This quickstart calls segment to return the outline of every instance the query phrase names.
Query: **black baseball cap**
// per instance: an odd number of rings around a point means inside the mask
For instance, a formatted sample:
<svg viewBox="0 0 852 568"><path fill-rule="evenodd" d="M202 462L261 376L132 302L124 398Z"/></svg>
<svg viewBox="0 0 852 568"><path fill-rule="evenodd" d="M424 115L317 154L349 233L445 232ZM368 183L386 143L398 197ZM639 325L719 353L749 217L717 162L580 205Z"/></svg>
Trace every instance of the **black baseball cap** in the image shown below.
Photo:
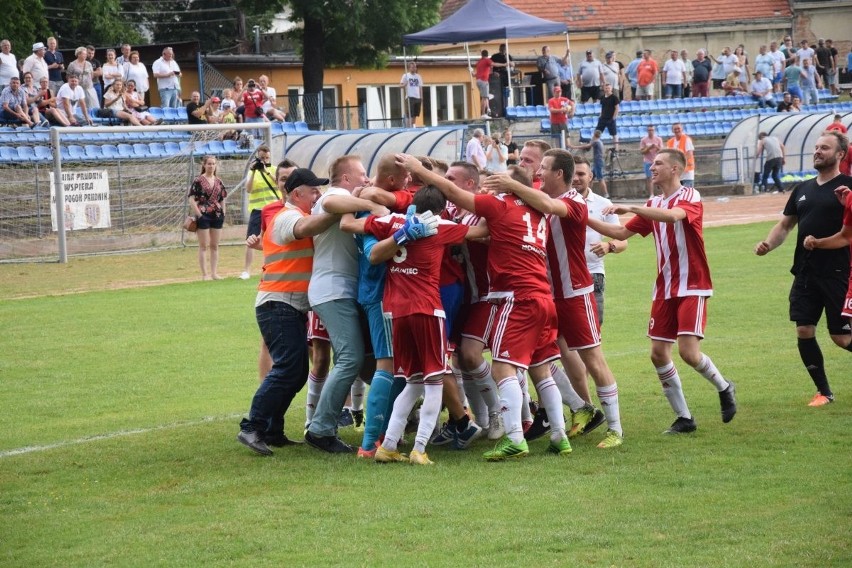
<svg viewBox="0 0 852 568"><path fill-rule="evenodd" d="M303 185L315 187L329 184L329 178L318 178L310 169L304 168L298 168L291 173L287 178L285 185L285 190L288 192Z"/></svg>

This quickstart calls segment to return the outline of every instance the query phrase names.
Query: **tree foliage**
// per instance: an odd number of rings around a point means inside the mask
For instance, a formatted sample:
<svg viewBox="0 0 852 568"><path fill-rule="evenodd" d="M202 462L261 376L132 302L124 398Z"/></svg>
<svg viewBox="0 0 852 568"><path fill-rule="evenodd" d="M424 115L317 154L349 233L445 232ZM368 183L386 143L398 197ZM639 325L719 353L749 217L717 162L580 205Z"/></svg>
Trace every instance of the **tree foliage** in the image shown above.
<svg viewBox="0 0 852 568"><path fill-rule="evenodd" d="M128 9L122 5L121 0L46 0L45 14L52 34L56 36L62 48L91 44L97 46L117 45L123 42L139 43L142 38L138 25L138 20L126 13ZM134 5L138 9L138 3Z"/></svg>
<svg viewBox="0 0 852 568"><path fill-rule="evenodd" d="M30 55L32 44L40 41L44 42L49 33L49 29L45 18L42 0L3 0L0 10L0 39L9 39L12 45L12 51L20 60Z"/></svg>

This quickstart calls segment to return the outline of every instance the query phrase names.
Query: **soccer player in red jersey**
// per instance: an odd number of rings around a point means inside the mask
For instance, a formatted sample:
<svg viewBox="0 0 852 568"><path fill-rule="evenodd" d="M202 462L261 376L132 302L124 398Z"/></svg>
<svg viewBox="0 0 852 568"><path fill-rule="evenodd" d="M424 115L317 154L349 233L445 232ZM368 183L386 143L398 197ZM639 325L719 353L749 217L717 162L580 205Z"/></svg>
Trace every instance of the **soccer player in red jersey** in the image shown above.
<svg viewBox="0 0 852 568"><path fill-rule="evenodd" d="M614 206L605 211L620 214L631 213L635 214L624 227L592 219L587 224L601 234L623 241L638 233L643 236L653 233L656 244L658 275L654 285L648 335L652 342L651 357L665 395L678 418L665 433L674 434L693 432L697 427L684 397L679 376L672 360L672 346L677 341L680 357L710 382L719 393L723 423L732 420L736 412L735 385L724 378L710 359L699 350L706 323L706 301L712 294L712 284L703 241L703 209L699 193L693 188L682 186L679 180L686 165L686 156L677 149L662 149L651 166L652 183L658 186L662 194L651 198L645 206Z"/></svg>
<svg viewBox="0 0 852 568"><path fill-rule="evenodd" d="M571 350L576 350L597 385L597 391L609 425L608 432L598 448L613 448L621 445L623 440L616 382L602 352L593 281L586 263L585 246L588 211L584 198L571 185L574 173L574 158L566 150L554 149L545 152L538 174L542 181L541 191L520 184L504 176L493 176L484 184L487 190L511 192L547 216L550 230L547 245L548 273L557 312L559 333Z"/></svg>
<svg viewBox="0 0 852 568"><path fill-rule="evenodd" d="M546 252L548 225L544 215L527 205L523 200L511 195L474 195L461 189L451 182L426 170L412 157L400 153L398 160L410 171L436 187L452 202L464 209L481 216L487 221L491 239L488 258L489 292L487 298L492 305L492 325L487 338L492 354L492 369L500 394L501 408L506 437L484 456L489 462L524 457L530 452L523 436L521 412L523 396L517 370L529 369L541 400L552 416L550 452L565 456L572 451L565 430L561 398L549 370L549 363L559 357L556 341L556 312L547 279ZM524 174L513 168L513 174Z"/></svg>
<svg viewBox="0 0 852 568"><path fill-rule="evenodd" d="M407 384L396 400L384 440L374 456L377 462L409 461L414 464L425 465L431 464L425 449L434 428L441 408L443 375L446 371L446 336L444 332L444 315L439 288L441 260L446 246L463 242L465 238L484 238L488 229L458 225L449 221L441 221L434 236L414 241L406 240L404 232L410 216L394 215L379 218L369 217L350 225L349 230L371 233L381 241L372 248L370 259L372 263L388 261L383 306L387 325L392 325L395 376L404 378ZM404 432L407 419L417 399L422 396L424 400L420 410L420 421L413 449L409 458L398 452L397 445ZM445 209L446 201L437 188L423 187L415 197L414 204L419 214Z"/></svg>

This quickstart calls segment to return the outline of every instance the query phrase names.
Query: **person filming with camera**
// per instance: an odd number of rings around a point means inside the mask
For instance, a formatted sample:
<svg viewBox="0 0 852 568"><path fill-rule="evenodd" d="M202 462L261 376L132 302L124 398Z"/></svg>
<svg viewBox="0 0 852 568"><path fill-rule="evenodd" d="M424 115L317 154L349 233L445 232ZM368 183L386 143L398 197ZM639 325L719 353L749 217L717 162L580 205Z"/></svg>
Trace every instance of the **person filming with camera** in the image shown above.
<svg viewBox="0 0 852 568"><path fill-rule="evenodd" d="M270 148L264 144L257 148L255 159L250 166L246 186L246 191L249 197L249 203L250 215L247 230L246 239L253 235L259 236L261 232L261 211L267 204L272 203L280 199L275 180L275 169L272 165ZM240 275L240 279L249 280L253 255L253 249L247 246L245 254L244 269Z"/></svg>

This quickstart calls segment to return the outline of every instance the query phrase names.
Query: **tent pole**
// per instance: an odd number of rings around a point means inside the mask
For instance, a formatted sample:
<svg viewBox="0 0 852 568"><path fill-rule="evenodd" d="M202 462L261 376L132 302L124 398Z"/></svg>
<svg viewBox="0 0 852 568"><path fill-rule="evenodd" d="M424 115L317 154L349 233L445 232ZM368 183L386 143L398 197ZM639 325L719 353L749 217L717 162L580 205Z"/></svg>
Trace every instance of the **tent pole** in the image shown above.
<svg viewBox="0 0 852 568"><path fill-rule="evenodd" d="M404 129L408 127L411 114L411 104L408 95L408 85L403 85L404 108L403 125ZM406 78L406 83L407 83L408 65L405 43L403 46L403 54L404 72L403 74Z"/></svg>
<svg viewBox="0 0 852 568"><path fill-rule="evenodd" d="M509 40L508 35L505 39L506 53L506 69L508 80L508 97L506 97L505 106L507 109L510 106L514 106L513 100L512 75L512 68L510 56L509 51Z"/></svg>
<svg viewBox="0 0 852 568"><path fill-rule="evenodd" d="M472 100L473 104L480 99L475 92L477 87L474 78L474 73L473 68L471 64L471 59L468 42L464 42L465 51L466 51L469 74L470 74L469 84L471 87L471 95L475 96ZM471 111L469 111L469 117L479 115L471 115Z"/></svg>

